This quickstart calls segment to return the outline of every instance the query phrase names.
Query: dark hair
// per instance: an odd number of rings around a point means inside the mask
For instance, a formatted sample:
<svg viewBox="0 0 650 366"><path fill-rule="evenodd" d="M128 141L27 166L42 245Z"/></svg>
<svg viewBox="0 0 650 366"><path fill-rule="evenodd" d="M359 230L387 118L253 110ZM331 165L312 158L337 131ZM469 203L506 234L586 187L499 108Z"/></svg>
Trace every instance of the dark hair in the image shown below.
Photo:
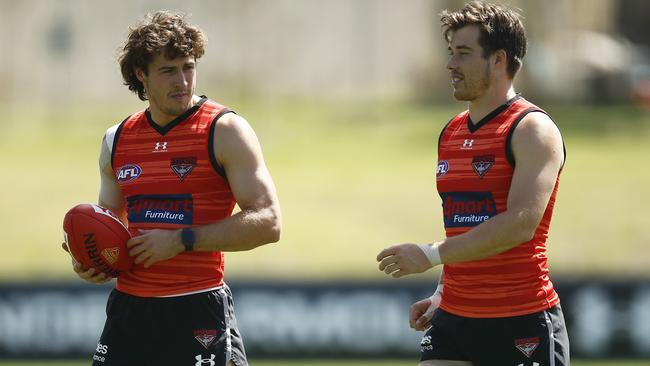
<svg viewBox="0 0 650 366"><path fill-rule="evenodd" d="M207 40L202 31L196 26L186 23L183 16L165 11L159 11L153 14L148 14L142 23L134 27L129 28L130 32L118 58L124 83L132 91L136 93L141 100L147 100L146 92L143 85L136 76L135 69L140 69L147 75L148 67L154 56L162 52L169 59L191 56L197 59L204 55Z"/></svg>
<svg viewBox="0 0 650 366"><path fill-rule="evenodd" d="M449 43L451 33L468 25L476 25L480 28L479 44L483 49L483 57L486 58L502 48L507 54L508 64L507 72L512 79L521 66L527 50L527 39L524 27L517 11L502 6L475 0L465 5L460 11L452 12L445 10L440 15L445 40Z"/></svg>

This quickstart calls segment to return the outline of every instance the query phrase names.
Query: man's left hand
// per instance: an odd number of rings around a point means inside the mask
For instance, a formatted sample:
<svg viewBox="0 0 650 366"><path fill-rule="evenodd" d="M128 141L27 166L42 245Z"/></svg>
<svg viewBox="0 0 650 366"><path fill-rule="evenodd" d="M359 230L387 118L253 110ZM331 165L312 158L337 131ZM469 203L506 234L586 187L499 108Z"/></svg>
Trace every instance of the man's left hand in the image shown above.
<svg viewBox="0 0 650 366"><path fill-rule="evenodd" d="M127 243L127 247L130 248L129 255L135 257L135 264L143 263L146 269L155 263L161 261L171 258L185 250L180 240L180 235L178 230L167 230L155 229L153 230L140 230L140 235L131 238Z"/></svg>
<svg viewBox="0 0 650 366"><path fill-rule="evenodd" d="M379 270L391 275L396 278L415 273L421 273L433 267L426 255L417 244L407 243L391 246L386 248L379 253L376 258L379 263Z"/></svg>

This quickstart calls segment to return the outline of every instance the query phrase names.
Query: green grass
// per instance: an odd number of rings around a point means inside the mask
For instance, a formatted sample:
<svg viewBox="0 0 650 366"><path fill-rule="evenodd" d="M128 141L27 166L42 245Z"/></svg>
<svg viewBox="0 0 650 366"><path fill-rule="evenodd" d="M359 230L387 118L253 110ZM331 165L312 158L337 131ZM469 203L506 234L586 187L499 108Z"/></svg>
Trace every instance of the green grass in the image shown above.
<svg viewBox="0 0 650 366"><path fill-rule="evenodd" d="M435 191L436 144L440 128L462 105L421 107L400 103L339 103L314 101L267 103L241 103L224 101L249 120L260 137L268 165L278 188L283 214L282 242L248 252L226 254L226 278L302 278L314 279L353 278L376 279L384 277L376 270L374 256L384 247L393 243L433 241L443 235L439 198ZM558 201L549 239L550 263L553 273L624 275L650 275L646 258L650 257L650 231L646 230L650 217L650 196L644 192L650 184L650 171L647 167L650 141L650 113L630 107L604 108L548 108L562 127L568 150L568 160L561 181ZM142 105L118 107L94 104L46 114L33 111L31 120L8 119L0 135L0 163L5 173L0 184L1 218L5 255L0 256L0 279L74 279L68 258L60 249L63 214L75 203L96 201L98 184L97 157L101 137L105 129Z"/></svg>
<svg viewBox="0 0 650 366"><path fill-rule="evenodd" d="M289 360L257 361L253 360L249 362L251 366L351 366L412 366L417 365L417 360L392 360L388 361L382 360L357 360L353 361L341 360L333 360L329 361L319 360ZM633 361L611 360L609 361L572 361L572 366L646 366L650 365L650 361ZM0 362L0 366L39 366L43 365L52 366L77 366L88 365L88 362L74 361L37 361L33 362Z"/></svg>

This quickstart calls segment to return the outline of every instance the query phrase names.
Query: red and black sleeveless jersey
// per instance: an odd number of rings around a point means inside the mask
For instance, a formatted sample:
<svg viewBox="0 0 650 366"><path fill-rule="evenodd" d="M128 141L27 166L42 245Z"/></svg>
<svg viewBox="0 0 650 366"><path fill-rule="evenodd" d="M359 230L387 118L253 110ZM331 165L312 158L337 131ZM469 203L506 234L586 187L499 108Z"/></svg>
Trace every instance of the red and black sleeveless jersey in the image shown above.
<svg viewBox="0 0 650 366"><path fill-rule="evenodd" d="M231 111L222 106L203 97L197 104L163 128L153 122L148 110L139 112L129 117L117 127L112 144L112 166L122 193L126 199L129 229L132 235L137 235L140 229L176 229L213 223L230 216L236 203L222 167L218 163L213 152L213 134L218 118ZM122 274L117 281L117 289L129 294L146 297L180 295L214 288L222 285L224 270L222 252L202 252L182 253L168 260L159 262L147 269L141 264Z"/></svg>
<svg viewBox="0 0 650 366"><path fill-rule="evenodd" d="M440 135L438 152L439 158L436 174L438 191L442 200L444 224L447 237L462 234L494 216L506 210L508 195L514 170L515 162L510 146L511 136L518 123L530 112L545 112L518 95L474 125L470 119L468 111L462 112L450 121ZM510 317L538 312L556 305L559 299L548 276L546 249L546 241L559 181L559 175L542 219L532 239L500 254L480 260L444 265L444 293L440 307L453 314L469 317Z"/></svg>

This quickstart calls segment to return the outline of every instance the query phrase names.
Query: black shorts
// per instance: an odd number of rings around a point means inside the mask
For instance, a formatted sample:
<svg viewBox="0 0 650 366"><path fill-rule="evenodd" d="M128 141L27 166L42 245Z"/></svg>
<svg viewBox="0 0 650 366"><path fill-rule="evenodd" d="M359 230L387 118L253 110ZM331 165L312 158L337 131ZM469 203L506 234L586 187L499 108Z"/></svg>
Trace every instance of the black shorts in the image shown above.
<svg viewBox="0 0 650 366"><path fill-rule="evenodd" d="M432 320L432 326L425 334L421 343L421 360L446 360L469 361L475 366L515 366L519 365L530 366L566 366L570 365L569 354L569 340L560 304L549 309L529 315L503 318L470 318L457 316L440 309L435 310Z"/></svg>
<svg viewBox="0 0 650 366"><path fill-rule="evenodd" d="M228 287L224 285L221 289L195 294L175 297L157 298L147 298L137 297L113 290L109 297L106 310L107 318L102 334L93 357L93 366L192 366L197 365L208 366L225 366L230 359L235 365L242 366L248 365L242 340L237 327L233 309L232 295Z"/></svg>

